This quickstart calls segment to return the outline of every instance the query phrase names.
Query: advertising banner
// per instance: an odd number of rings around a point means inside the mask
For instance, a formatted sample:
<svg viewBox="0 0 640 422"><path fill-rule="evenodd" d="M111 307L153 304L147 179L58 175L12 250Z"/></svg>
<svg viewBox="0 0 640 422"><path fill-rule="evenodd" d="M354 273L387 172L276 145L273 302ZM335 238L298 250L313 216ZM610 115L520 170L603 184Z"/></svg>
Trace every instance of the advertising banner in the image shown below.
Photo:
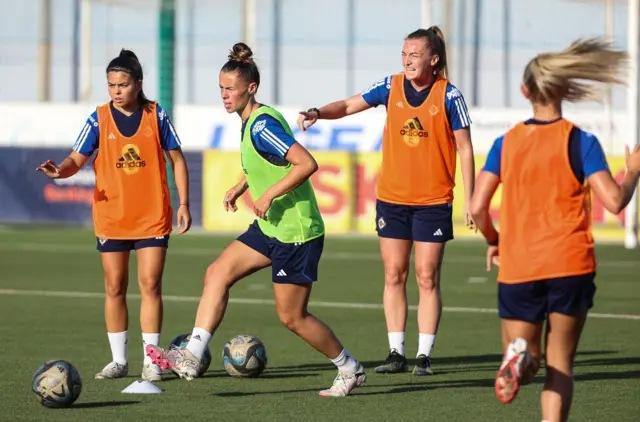
<svg viewBox="0 0 640 422"><path fill-rule="evenodd" d="M59 164L69 154L70 148L12 148L0 147L0 221L18 223L66 223L93 226L92 208L95 185L95 175L90 161L75 175L69 178L52 180L36 170L39 164L49 159ZM202 159L200 153L184 153L190 172L190 195L193 224L197 226L202 224Z"/></svg>
<svg viewBox="0 0 640 422"><path fill-rule="evenodd" d="M59 163L69 154L69 148L0 148L0 220L7 222L23 223L36 222L56 222L89 225L93 225L91 206L93 199L95 180L93 170L88 166L82 169L72 178L52 180L36 170L39 164L49 159Z"/></svg>

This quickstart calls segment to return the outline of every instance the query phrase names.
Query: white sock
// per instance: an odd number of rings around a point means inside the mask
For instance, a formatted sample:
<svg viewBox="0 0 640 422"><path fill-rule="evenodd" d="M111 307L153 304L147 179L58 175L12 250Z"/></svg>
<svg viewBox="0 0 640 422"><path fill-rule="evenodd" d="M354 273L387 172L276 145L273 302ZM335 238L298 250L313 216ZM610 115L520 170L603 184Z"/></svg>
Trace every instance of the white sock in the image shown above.
<svg viewBox="0 0 640 422"><path fill-rule="evenodd" d="M424 355L427 357L429 357L435 342L435 335L429 334L425 334L419 333L419 344L418 349L417 356Z"/></svg>
<svg viewBox="0 0 640 422"><path fill-rule="evenodd" d="M356 359L351 356L347 350L343 348L340 354L335 358L331 360L333 364L337 367L339 371L349 373L356 373L359 363Z"/></svg>
<svg viewBox="0 0 640 422"><path fill-rule="evenodd" d="M198 328L194 328L191 335L190 339L186 347L196 358L201 359L211 339L212 335L204 329Z"/></svg>
<svg viewBox="0 0 640 422"><path fill-rule="evenodd" d="M123 365L127 363L127 331L122 331L124 332L112 333L108 332L108 337L111 349L112 355L112 361Z"/></svg>
<svg viewBox="0 0 640 422"><path fill-rule="evenodd" d="M144 358L147 359L148 357L146 354L146 346L149 345L159 346L160 334L161 333L142 333L142 337L143 353Z"/></svg>
<svg viewBox="0 0 640 422"><path fill-rule="evenodd" d="M389 332L388 337L390 349L396 349L397 353L403 356L405 355L404 349L405 341L405 332Z"/></svg>

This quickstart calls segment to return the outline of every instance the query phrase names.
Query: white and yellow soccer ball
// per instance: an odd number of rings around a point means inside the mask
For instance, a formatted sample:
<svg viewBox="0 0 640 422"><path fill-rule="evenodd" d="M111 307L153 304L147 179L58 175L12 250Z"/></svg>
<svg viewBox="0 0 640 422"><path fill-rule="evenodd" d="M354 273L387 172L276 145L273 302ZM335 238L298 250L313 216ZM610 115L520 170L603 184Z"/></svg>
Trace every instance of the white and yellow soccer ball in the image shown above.
<svg viewBox="0 0 640 422"><path fill-rule="evenodd" d="M267 355L265 346L257 337L249 335L236 335L225 344L222 353L222 359L225 370L230 376L237 377L257 377L265 370L267 363Z"/></svg>
<svg viewBox="0 0 640 422"><path fill-rule="evenodd" d="M33 391L39 399L41 404L46 407L53 408L70 407L78 398L82 390L82 380L76 368L69 362L62 360L50 360L39 367L33 377L32 386Z"/></svg>

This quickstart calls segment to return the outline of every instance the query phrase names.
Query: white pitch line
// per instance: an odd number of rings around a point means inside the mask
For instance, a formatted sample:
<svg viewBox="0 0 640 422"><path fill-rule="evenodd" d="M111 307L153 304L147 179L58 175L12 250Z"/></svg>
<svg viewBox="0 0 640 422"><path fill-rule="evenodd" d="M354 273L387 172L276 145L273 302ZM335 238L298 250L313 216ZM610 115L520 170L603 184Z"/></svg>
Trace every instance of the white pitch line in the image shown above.
<svg viewBox="0 0 640 422"><path fill-rule="evenodd" d="M0 295L10 296L49 297L76 298L90 298L101 299L105 297L104 293L90 292L80 292L45 290L30 290L0 289ZM334 302L320 301L310 301L309 307L318 307L348 309L362 309L383 310L382 304L364 303ZM498 310L490 308L462 307L448 307L444 306L442 310L446 312L467 313L481 313L496 314ZM640 320L640 315L624 314L595 313L591 312L588 317L592 318L626 320ZM257 305L275 305L275 301L271 299L237 298L230 298L229 302L234 304ZM200 297L192 296L163 295L163 300L169 302L199 302ZM139 299L142 297L138 294L126 294L129 299ZM412 305L409 310L416 311L418 306Z"/></svg>
<svg viewBox="0 0 640 422"><path fill-rule="evenodd" d="M469 277L468 279L468 283L473 284L475 284L484 283L488 281L488 278L486 277L479 277L475 276L477 277Z"/></svg>
<svg viewBox="0 0 640 422"><path fill-rule="evenodd" d="M0 250L17 250L56 253L87 253L96 254L97 252L94 245L86 245L63 243L0 243ZM348 261L369 261L382 262L379 252L335 252L327 251L322 254L322 258L327 260ZM169 255L182 256L206 256L215 257L222 253L224 249L218 248L208 248L174 247L169 246ZM636 268L640 269L640 261L632 260L604 260L597 263L598 267L617 268ZM471 256L463 257L452 255L445 255L444 259L445 263L465 263L470 264L485 263L485 258L480 256Z"/></svg>

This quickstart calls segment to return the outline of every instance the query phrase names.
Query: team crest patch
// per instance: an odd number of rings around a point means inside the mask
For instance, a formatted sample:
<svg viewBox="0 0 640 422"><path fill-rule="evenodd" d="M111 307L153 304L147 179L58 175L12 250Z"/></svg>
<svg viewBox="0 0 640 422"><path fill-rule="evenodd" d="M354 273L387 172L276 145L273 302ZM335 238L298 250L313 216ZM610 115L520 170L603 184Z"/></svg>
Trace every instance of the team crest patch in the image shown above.
<svg viewBox="0 0 640 422"><path fill-rule="evenodd" d="M378 227L381 231L386 225L386 223L385 221L381 216L378 220Z"/></svg>
<svg viewBox="0 0 640 422"><path fill-rule="evenodd" d="M429 109L429 112L431 116L435 116L439 112L439 108L437 106L433 105L431 105Z"/></svg>
<svg viewBox="0 0 640 422"><path fill-rule="evenodd" d="M453 88L446 94L449 100L451 100L462 96L461 92L456 88Z"/></svg>
<svg viewBox="0 0 640 422"><path fill-rule="evenodd" d="M255 135L264 129L266 125L266 119L262 119L262 120L256 122L253 127L252 133Z"/></svg>

